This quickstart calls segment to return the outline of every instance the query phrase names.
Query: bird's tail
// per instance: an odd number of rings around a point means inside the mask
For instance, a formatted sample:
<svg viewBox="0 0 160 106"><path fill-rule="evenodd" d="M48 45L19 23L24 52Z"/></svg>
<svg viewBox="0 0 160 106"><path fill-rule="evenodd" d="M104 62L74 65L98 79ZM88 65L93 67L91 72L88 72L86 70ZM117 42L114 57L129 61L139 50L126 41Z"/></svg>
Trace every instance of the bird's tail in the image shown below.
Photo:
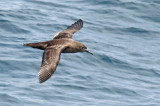
<svg viewBox="0 0 160 106"><path fill-rule="evenodd" d="M39 42L37 43L28 43L24 44L24 46L28 46L34 48L42 49L43 50L47 47L47 43L45 42Z"/></svg>

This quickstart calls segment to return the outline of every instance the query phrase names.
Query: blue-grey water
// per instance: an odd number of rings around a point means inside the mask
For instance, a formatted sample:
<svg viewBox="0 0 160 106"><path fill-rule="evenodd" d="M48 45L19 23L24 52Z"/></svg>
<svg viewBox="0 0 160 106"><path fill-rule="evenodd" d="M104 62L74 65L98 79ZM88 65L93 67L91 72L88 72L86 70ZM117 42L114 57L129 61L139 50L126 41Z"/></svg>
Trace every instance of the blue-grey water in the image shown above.
<svg viewBox="0 0 160 106"><path fill-rule="evenodd" d="M76 0L52 0L0 0L0 106L80 106L131 106L129 105L138 106L160 106L160 24L160 0ZM40 68L43 51L23 46L23 43L37 42L49 40L53 39L55 33L64 29L79 19L84 20L84 27L74 35L73 39L84 43L94 54L93 56L87 53L66 54L62 54L60 62L54 75L47 81L45 83L39 84L38 79L38 73Z"/></svg>

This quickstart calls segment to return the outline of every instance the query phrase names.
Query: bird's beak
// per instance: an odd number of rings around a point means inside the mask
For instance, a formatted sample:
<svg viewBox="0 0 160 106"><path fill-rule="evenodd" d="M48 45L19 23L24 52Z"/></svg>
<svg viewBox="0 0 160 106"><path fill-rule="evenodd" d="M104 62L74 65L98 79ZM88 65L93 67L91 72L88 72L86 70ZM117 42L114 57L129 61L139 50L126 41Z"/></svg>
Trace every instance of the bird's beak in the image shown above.
<svg viewBox="0 0 160 106"><path fill-rule="evenodd" d="M88 50L84 50L87 52L91 54L92 55L94 54Z"/></svg>

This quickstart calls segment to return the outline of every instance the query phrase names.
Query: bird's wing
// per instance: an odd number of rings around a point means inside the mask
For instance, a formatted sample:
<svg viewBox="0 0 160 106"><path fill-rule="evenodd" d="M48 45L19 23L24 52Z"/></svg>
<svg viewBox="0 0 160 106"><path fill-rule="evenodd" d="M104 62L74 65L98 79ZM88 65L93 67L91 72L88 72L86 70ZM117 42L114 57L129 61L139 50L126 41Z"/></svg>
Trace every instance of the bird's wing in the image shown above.
<svg viewBox="0 0 160 106"><path fill-rule="evenodd" d="M83 22L80 18L79 20L70 26L66 29L62 31L61 31L56 34L55 35L53 39L57 39L66 38L72 39L72 35L76 32L80 30L83 26Z"/></svg>
<svg viewBox="0 0 160 106"><path fill-rule="evenodd" d="M42 83L50 78L55 71L60 59L60 56L63 49L65 49L66 45L58 45L54 46L51 46L46 48L43 54L41 67L40 70L39 75L38 73L39 79L39 83Z"/></svg>

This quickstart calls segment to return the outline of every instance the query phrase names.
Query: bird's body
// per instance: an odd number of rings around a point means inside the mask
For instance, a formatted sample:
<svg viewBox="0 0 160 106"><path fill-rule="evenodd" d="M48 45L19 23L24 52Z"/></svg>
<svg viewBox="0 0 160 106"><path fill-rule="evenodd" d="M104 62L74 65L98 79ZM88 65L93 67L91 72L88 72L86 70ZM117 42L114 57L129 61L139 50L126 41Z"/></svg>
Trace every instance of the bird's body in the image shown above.
<svg viewBox="0 0 160 106"><path fill-rule="evenodd" d="M43 42L33 43L24 44L24 46L27 46L40 49L45 51L44 52L43 54L41 67L38 77L39 75L39 82L41 83L49 79L55 71L60 59L60 54L63 53L69 53L84 52L88 52L92 54L92 53L87 50L87 47L83 44L79 42L72 40L72 35L83 27L83 22L81 19L79 20L70 26L65 30L59 32L55 35L53 40Z"/></svg>
<svg viewBox="0 0 160 106"><path fill-rule="evenodd" d="M62 46L66 46L64 45L68 46L62 50L62 53L73 53L80 52L77 47L77 45L85 46L81 43L76 41L75 41L71 39L61 38L63 39L56 39L44 42L32 43L24 44L24 46L29 46L34 48L38 48L39 49L44 50L49 47L51 46L55 47Z"/></svg>

